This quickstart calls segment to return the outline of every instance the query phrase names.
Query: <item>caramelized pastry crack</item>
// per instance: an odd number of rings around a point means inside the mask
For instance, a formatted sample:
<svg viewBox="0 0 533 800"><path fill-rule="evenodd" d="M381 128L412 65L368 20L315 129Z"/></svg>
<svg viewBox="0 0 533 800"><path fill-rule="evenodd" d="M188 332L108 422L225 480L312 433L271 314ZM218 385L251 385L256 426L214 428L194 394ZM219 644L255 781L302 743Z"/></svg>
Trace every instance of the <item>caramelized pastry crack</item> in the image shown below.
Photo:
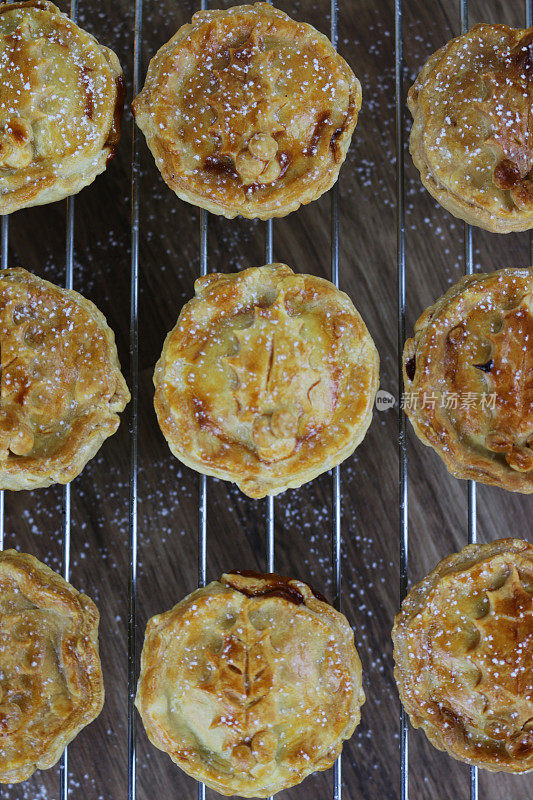
<svg viewBox="0 0 533 800"><path fill-rule="evenodd" d="M260 581L268 582L268 586L244 587L241 582L237 585L231 583L232 588L250 597L267 596L277 596L299 605L304 603L305 599L299 590L292 585L290 578L273 573L262 573L251 570L232 570L225 574L229 576L233 575ZM315 598L322 602L329 603L325 596L307 584Z"/></svg>
<svg viewBox="0 0 533 800"><path fill-rule="evenodd" d="M474 367L479 370L484 372L488 372L491 371L494 365L494 360L491 358L486 362L482 364L474 364Z"/></svg>

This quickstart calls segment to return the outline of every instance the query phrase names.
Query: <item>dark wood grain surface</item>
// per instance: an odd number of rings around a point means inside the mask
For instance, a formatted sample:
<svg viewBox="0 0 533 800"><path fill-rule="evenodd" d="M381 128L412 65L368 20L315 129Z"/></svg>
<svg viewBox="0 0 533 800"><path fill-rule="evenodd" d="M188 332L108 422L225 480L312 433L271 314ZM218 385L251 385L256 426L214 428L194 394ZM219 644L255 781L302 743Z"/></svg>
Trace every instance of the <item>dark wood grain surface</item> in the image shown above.
<svg viewBox="0 0 533 800"><path fill-rule="evenodd" d="M164 184L143 141L141 155L139 503L139 646L148 617L169 607L195 587L197 572L198 476L173 459L157 425L152 403L152 373L166 333L173 325L199 271L199 210L178 200ZM353 625L363 665L366 696L361 725L343 751L344 799L349 800L396 800L399 796L399 704L393 679L390 633L399 598L397 409L376 413L366 439L342 469L344 611ZM392 0L340 0L339 48L363 83L363 109L340 181L341 235L341 287L349 293L367 324L381 354L381 386L398 396L397 371L394 67L394 8ZM127 796L127 615L129 434L126 414L120 428L72 485L72 583L95 598L101 613L101 651L108 698L102 715L70 746L70 796L79 800L121 800ZM128 373L129 353L131 114L127 108L119 153L106 172L76 198L75 287L102 308L115 332L122 364ZM466 484L450 477L438 458L409 432L410 579L416 582L443 557L467 543ZM437 206L422 187L406 150L408 332L421 311L464 273L463 225ZM332 479L328 474L275 500L276 570L308 581L331 598ZM249 500L233 486L208 479L208 580L229 568L265 569L266 503ZM61 487L6 495L6 545L35 554L54 568L61 569ZM11 218L9 260L60 284L65 280L65 202L17 213ZM274 257L298 271L329 277L330 200L327 196L274 224ZM404 0L405 87L409 86L428 55L459 31L459 1ZM468 797L468 769L430 746L421 732L411 732L411 796L413 800L457 800ZM208 270L230 271L264 263L265 223L210 217ZM79 0L80 23L118 53L126 73L131 100L133 3L126 0ZM138 728L138 800L177 800L196 797L195 783L148 743L140 722ZM479 537L482 542L509 535L531 539L531 499L482 486L478 488ZM143 68L151 56L197 8L196 3L171 0L144 0ZM476 270L529 264L528 234L495 235L474 230ZM480 797L484 800L533 800L532 778L480 774ZM519 0L471 0L470 20L524 25L524 3ZM51 769L18 786L0 788L0 799L50 800L59 796L58 769ZM281 0L279 7L329 33L329 0ZM330 770L281 795L286 800L325 800L332 796L333 776Z"/></svg>

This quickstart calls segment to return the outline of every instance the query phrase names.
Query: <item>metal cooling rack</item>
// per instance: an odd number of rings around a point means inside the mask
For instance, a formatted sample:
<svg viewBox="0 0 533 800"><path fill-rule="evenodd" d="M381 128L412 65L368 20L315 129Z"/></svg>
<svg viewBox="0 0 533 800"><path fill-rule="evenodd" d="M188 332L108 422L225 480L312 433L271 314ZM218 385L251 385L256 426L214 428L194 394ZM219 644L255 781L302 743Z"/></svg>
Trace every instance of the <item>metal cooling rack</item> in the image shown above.
<svg viewBox="0 0 533 800"><path fill-rule="evenodd" d="M131 188L132 203L131 225L130 363L131 383L130 428L129 565L128 664L128 800L136 800L136 722L134 705L137 677L137 628L136 624L138 541L138 415L139 395L138 342L140 164L140 133L133 122ZM404 169L403 0L395 0L395 74L397 186L398 357L399 393L403 394L402 355L406 334L406 282ZM400 600L406 596L408 582L408 468L405 413L399 414ZM332 555L335 609L341 610L341 559L342 545L341 478L340 466L333 469ZM199 480L198 527L198 586L205 585L207 577L207 478L202 475ZM133 87L133 97L142 89L143 0L135 0ZM331 281L339 287L339 191L336 183L331 192ZM62 541L62 576L70 580L71 490L68 483L63 490ZM67 199L65 288L73 289L74 253L75 197ZM401 799L409 800L409 754L408 719L402 707L400 720L401 774ZM266 499L265 517L266 531L266 570L274 571L275 545L274 516L274 498ZM474 482L468 481L468 542L475 542L477 536L476 487ZM208 273L208 213L202 209L200 217L200 275ZM3 270L8 267L9 231L9 216L3 216L1 222L0 266ZM466 274L473 274L473 243L471 226L465 224L464 247ZM68 800L68 751L66 747L60 762L59 779L61 800ZM335 49L338 43L338 0L330 0L330 37ZM334 800L342 800L342 765L340 755L334 766ZM266 222L265 263L273 262L273 222ZM468 0L458 0L462 33L468 29ZM478 768L470 768L470 799L478 800ZM0 549L4 548L4 491L0 491ZM533 0L525 0L525 21L527 28L533 24ZM78 14L78 0L70 0L70 16L76 22ZM198 783L198 800L205 800L205 787ZM533 264L533 233L530 238L530 259ZM207 0L201 0L201 9L207 8Z"/></svg>
<svg viewBox="0 0 533 800"><path fill-rule="evenodd" d="M406 291L405 212L404 147L404 114L405 108L403 86L403 0L395 0L395 81L397 184L397 265L398 287L398 369L400 398L404 392L402 355L406 337ZM400 548L400 602L405 598L408 586L408 552L409 540L408 517L408 463L405 413L400 410L399 421L399 496L400 518L399 528ZM409 720L402 705L400 719L401 778L401 800L409 800ZM468 522L467 533L468 543L475 543L477 539L476 483L470 479L467 483L468 511ZM464 243L465 275L474 274L472 225L464 223ZM470 800L479 800L478 767L470 767ZM461 33L468 31L468 0L459 0L459 16ZM533 26L533 0L525 0L525 26ZM530 236L530 263L533 263L533 232Z"/></svg>

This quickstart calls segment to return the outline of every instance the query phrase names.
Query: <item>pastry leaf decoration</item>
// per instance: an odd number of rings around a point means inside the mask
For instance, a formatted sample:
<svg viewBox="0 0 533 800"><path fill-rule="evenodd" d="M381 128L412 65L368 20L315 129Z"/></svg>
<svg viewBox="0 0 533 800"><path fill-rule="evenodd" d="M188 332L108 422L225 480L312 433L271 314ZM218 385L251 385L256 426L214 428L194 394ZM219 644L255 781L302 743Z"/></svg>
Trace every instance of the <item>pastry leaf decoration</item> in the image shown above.
<svg viewBox="0 0 533 800"><path fill-rule="evenodd" d="M210 674L201 686L202 690L213 695L222 711L211 722L211 729L222 728L225 734L224 746L236 771L250 771L258 763L264 763L273 758L277 745L277 738L271 730L265 728L265 722L275 723L277 715L273 689L275 679L271 664L275 663L276 655L271 643L269 630L259 630L251 623L247 614L241 611L231 629L224 634L220 648L207 650L206 660Z"/></svg>
<svg viewBox="0 0 533 800"><path fill-rule="evenodd" d="M252 325L235 332L239 350L235 356L227 357L227 362L237 377L237 385L233 392L237 405L237 413L241 421L251 426L253 440L259 457L265 461L278 461L290 456L296 447L301 418L312 414L321 417L327 414L331 401L331 387L318 365L314 363L315 351L312 343L303 336L304 323L301 318L288 316L282 292L274 303L266 308L255 307Z"/></svg>

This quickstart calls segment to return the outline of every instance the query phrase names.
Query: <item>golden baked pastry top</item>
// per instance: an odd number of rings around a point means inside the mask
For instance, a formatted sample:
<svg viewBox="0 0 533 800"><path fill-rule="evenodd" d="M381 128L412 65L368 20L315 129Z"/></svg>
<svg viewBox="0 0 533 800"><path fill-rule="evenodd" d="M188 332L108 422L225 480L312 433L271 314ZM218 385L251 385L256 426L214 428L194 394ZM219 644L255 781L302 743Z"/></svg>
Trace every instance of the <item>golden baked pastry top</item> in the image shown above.
<svg viewBox="0 0 533 800"><path fill-rule="evenodd" d="M429 58L408 95L408 103L414 120L410 140L410 151L426 188L448 211L471 224L500 233L533 228L533 145L530 110L533 99L533 30L512 29L504 25L478 24L462 35L449 42Z"/></svg>
<svg viewBox="0 0 533 800"><path fill-rule="evenodd" d="M122 71L116 55L75 24L48 0L30 0L26 2L2 4L0 8L0 214L7 214L24 207L53 202L78 192L104 170L118 143L124 91Z"/></svg>
<svg viewBox="0 0 533 800"><path fill-rule="evenodd" d="M533 272L529 269L505 269L488 274L478 274L464 278L422 314L415 326L415 337L407 340L403 354L405 393L405 409L419 438L436 450L454 476L499 486L505 489L527 493L533 492L533 304Z"/></svg>
<svg viewBox="0 0 533 800"><path fill-rule="evenodd" d="M318 197L334 184L347 151L361 104L361 86L344 60L335 51L328 39L306 23L298 23L266 2L194 13L191 24L182 26L151 60L144 88L131 106L166 183L184 200L230 218L239 215L264 219L283 216Z"/></svg>
<svg viewBox="0 0 533 800"><path fill-rule="evenodd" d="M402 702L415 727L422 727L432 744L460 760L489 770L521 773L533 770L533 545L515 539L502 539L490 544L469 546L442 561L429 576L411 590L396 618L393 631L395 674Z"/></svg>
<svg viewBox="0 0 533 800"><path fill-rule="evenodd" d="M32 556L9 550L0 553L0 782L9 783L24 781L37 769L47 769L57 762L66 746L81 729L97 717L103 707L104 691L98 649L98 629L99 615L95 605L88 597L78 592L60 576Z"/></svg>
<svg viewBox="0 0 533 800"><path fill-rule="evenodd" d="M122 411L129 399L128 389L120 371L114 337L102 313L89 301L76 292L60 288L21 269L0 270L0 489L29 489L47 486L54 482L66 483L74 478L95 454L105 439L117 430L119 422L118 412Z"/></svg>
<svg viewBox="0 0 533 800"><path fill-rule="evenodd" d="M370 423L378 379L378 354L368 331L348 297L327 280L307 275L296 275L286 265L274 264L233 274L212 273L195 281L195 297L183 307L175 328L168 335L154 373L156 411L160 426L175 456L198 471L236 482L244 493L257 498L303 484L347 458L363 438Z"/></svg>
<svg viewBox="0 0 533 800"><path fill-rule="evenodd" d="M311 772L329 768L341 751L343 741L351 736L360 719L360 708L365 699L362 687L361 664L355 648L353 633L345 617L314 593L309 586L297 580L249 572L224 574L220 580L192 593L167 612L149 620L141 660L141 672L136 699L149 739L189 774L223 794L262 798L300 782Z"/></svg>

